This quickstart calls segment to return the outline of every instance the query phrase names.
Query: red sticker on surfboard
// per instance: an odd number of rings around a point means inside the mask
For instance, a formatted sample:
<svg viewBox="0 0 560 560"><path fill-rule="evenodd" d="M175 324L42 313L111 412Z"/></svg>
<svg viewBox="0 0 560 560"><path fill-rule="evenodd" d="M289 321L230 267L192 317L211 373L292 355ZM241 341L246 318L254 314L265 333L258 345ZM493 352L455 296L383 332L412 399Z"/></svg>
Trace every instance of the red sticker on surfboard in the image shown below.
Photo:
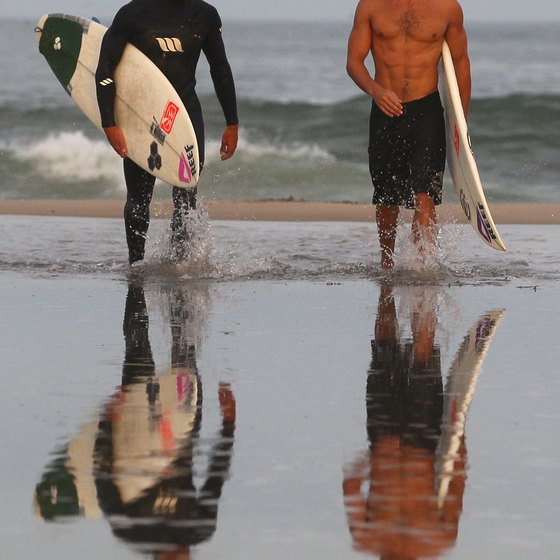
<svg viewBox="0 0 560 560"><path fill-rule="evenodd" d="M454 144L457 155L458 156L459 156L460 142L459 132L458 131L457 126L455 123L454 130Z"/></svg>
<svg viewBox="0 0 560 560"><path fill-rule="evenodd" d="M176 104L171 101L168 101L163 114L160 121L160 126L163 131L167 134L171 133L179 108Z"/></svg>

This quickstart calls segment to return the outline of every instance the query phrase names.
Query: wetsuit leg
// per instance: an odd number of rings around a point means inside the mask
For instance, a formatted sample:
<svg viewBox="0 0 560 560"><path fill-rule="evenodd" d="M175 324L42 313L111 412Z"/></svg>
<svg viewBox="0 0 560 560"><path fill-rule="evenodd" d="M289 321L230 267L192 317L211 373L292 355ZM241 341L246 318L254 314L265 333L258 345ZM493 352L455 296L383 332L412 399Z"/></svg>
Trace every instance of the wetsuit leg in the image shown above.
<svg viewBox="0 0 560 560"><path fill-rule="evenodd" d="M127 200L124 209L124 217L126 236L129 253L129 263L131 264L144 258L146 237L150 220L150 215L149 206L152 198L155 178L141 168L130 159L124 158L124 172L127 191Z"/></svg>
<svg viewBox="0 0 560 560"><path fill-rule="evenodd" d="M184 221L189 211L196 208L197 196L197 189L187 189L174 186L172 190L173 208L173 213L171 223L172 235L171 240L172 248L176 256L180 257L184 256L187 247L188 239L188 233L184 225ZM204 125L202 111L198 100L185 102L196 135L199 151L200 169L199 173L201 173L203 168L205 152L204 151Z"/></svg>
<svg viewBox="0 0 560 560"><path fill-rule="evenodd" d="M143 285L131 282L128 287L123 324L123 331L125 342L125 354L122 371L122 385L126 386L137 381L143 377L152 377L155 373L155 366L149 338L149 319Z"/></svg>

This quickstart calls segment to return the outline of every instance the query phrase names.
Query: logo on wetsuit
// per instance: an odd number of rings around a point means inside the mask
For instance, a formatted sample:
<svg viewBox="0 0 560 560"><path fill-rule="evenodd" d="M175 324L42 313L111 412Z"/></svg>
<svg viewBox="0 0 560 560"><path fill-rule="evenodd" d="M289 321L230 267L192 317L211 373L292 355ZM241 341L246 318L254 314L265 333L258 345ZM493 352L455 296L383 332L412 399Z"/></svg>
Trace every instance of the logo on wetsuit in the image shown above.
<svg viewBox="0 0 560 560"><path fill-rule="evenodd" d="M156 37L157 43L158 41L159 46L162 51L167 53L171 52L178 53L183 53L184 51L181 42L178 38L174 37L166 37L162 38L160 37Z"/></svg>

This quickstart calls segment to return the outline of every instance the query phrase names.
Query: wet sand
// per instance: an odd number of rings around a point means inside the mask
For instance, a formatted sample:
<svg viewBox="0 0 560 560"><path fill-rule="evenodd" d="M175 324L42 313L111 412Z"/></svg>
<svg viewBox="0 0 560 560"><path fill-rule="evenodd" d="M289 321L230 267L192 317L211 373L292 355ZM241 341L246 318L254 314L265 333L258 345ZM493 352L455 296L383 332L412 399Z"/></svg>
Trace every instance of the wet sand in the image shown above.
<svg viewBox="0 0 560 560"><path fill-rule="evenodd" d="M371 255L356 236L360 228L368 239L374 225L303 222L373 222L372 206L332 203L207 201L219 243L240 258L255 239L280 260L279 274L251 280L242 275L203 280L162 273L155 268L138 274L121 264L99 267L98 263L121 259L125 249L120 220L122 209L122 201L2 201L3 227L0 255L5 264L0 283L0 360L6 373L0 399L0 492L0 547L7 558L146 560L160 558L219 560L306 558L352 560L383 555L453 559L556 560L558 548L560 441L556 430L560 384L556 381L558 338L550 313L560 298L558 227L538 228L529 224L558 224L560 205L492 205L496 221L505 225L513 246L496 276L497 257L472 235L467 236L474 273L465 271L461 281L409 284L409 276L367 276L349 266L341 276L336 265L313 277L282 274L295 248L306 269L329 253L338 263L346 252L352 261L366 261ZM381 368L376 353L391 345L400 352L392 376L409 375L407 387L418 384L419 368L410 368L415 338L430 345L428 381L401 395L402 386L378 385ZM371 517L371 511L413 511L421 503L422 515ZM400 433L374 433L392 415L398 419ZM368 403L388 391L402 410L380 401L373 410ZM154 202L156 216L168 216L169 203ZM242 231L245 236L237 249L227 243ZM461 218L457 207L442 207L447 216ZM100 244L89 239L101 240L103 259L89 253ZM410 473L411 480L386 473Z"/></svg>
<svg viewBox="0 0 560 560"><path fill-rule="evenodd" d="M277 201L206 200L201 197L211 219L222 220L298 221L302 222L329 221L370 222L374 220L375 212L374 206L354 203L308 202L287 200ZM122 216L123 201L112 199L78 200L28 200L2 199L0 203L0 214L23 215L40 215L86 217L117 218ZM491 210L496 224L560 224L560 204L490 204ZM444 204L438 208L439 221L465 223L465 218L459 206L454 204ZM171 202L164 200L154 200L152 204L152 212L155 217L168 218L171 212ZM410 219L412 213L407 211L403 213L404 220Z"/></svg>
<svg viewBox="0 0 560 560"><path fill-rule="evenodd" d="M2 313L0 356L6 374L0 399L0 420L2 427L0 541L5 558L98 559L196 558L200 560L282 559L289 558L356 560L402 549L448 559L489 558L496 560L556 559L560 540L556 525L560 514L557 477L560 460L560 444L556 430L560 386L556 380L558 336L547 317L560 289L554 284L530 290L515 286L384 286L370 280L270 282L265 281L207 282L88 278L72 276L35 279L10 275L0 285ZM410 423L420 448L395 446L395 435L380 441L372 432L370 378L380 371L371 349L384 316L387 325L397 318L401 328L394 335L407 357L412 328L436 330L437 353L430 362L430 380L439 374L444 387L454 369L460 378L474 374L466 393L472 400L447 474L451 482L440 511L434 491L438 452L430 443L445 407L430 420L432 390L419 386L427 406L408 400L411 410L399 419ZM422 516L360 520L360 514L394 505L412 511L395 496L410 497L422 505ZM412 469L414 484L403 493L398 488L408 482L385 474ZM191 412L202 410L200 439L193 431ZM501 321L489 328L485 315L499 309ZM176 499L188 500L189 508L172 516ZM368 477L375 470L383 480L376 493ZM198 404L188 400L193 386L203 387ZM188 475L194 455L197 474L191 487ZM150 526L167 521L169 530L150 531ZM147 553L149 539L160 539L150 546L162 556ZM467 337L476 332L468 358ZM380 420L396 412L380 408ZM171 430L183 435L170 440ZM393 497L383 495L383 483Z"/></svg>

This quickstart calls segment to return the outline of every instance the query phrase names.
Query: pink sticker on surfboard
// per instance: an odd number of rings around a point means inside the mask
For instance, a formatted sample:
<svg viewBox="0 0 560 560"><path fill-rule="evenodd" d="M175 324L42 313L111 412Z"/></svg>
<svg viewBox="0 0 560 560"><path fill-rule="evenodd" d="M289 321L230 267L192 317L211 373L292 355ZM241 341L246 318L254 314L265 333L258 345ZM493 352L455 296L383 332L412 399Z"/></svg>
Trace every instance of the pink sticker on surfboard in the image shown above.
<svg viewBox="0 0 560 560"><path fill-rule="evenodd" d="M190 184L192 180L192 173L185 154L181 153L178 172L178 176L180 181L184 183Z"/></svg>
<svg viewBox="0 0 560 560"><path fill-rule="evenodd" d="M194 154L194 145L185 146L185 151L181 153L178 172L178 176L180 181L184 183L190 184L197 172L195 163Z"/></svg>

